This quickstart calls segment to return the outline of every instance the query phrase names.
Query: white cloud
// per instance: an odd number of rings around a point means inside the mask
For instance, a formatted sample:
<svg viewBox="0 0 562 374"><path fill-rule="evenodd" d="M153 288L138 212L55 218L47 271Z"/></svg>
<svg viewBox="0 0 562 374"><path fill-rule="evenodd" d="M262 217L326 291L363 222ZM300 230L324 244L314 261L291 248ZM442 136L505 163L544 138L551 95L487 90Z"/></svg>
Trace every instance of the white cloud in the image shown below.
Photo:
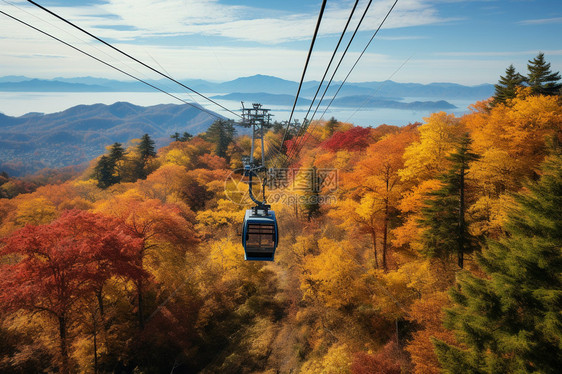
<svg viewBox="0 0 562 374"><path fill-rule="evenodd" d="M120 42L113 44L139 59L168 72L175 78L198 78L212 80L228 80L243 76L258 74L274 75L287 79L298 80L308 51L299 49L261 46L251 47L224 46L202 47L177 47ZM98 76L124 80L128 78L122 74L47 37L14 22L6 23L8 33L15 36L9 41L9 48L2 48L0 63L3 75L24 75L43 78L86 76ZM160 77L104 46L86 41L72 40L72 44L143 79L156 79ZM307 79L319 79L332 52L316 51L311 60ZM386 56L367 52L363 58L361 64L373 64L387 60ZM347 60L341 67L343 72L358 57L357 53L349 52ZM59 57L55 65L52 61L54 56ZM8 40L2 40L1 45L7 44ZM70 37L62 37L70 42Z"/></svg>
<svg viewBox="0 0 562 374"><path fill-rule="evenodd" d="M482 52L443 52L435 53L435 55L443 56L460 57L487 57L518 56L534 56L541 52L545 53L547 55L551 55L558 56L562 55L562 50L528 50L524 51L500 51L488 52L490 51Z"/></svg>
<svg viewBox="0 0 562 374"><path fill-rule="evenodd" d="M296 81L300 78L309 43L282 43L298 40L309 41L314 29L318 10L311 12L294 12L225 5L218 0L108 0L101 4L89 6L57 7L53 10L104 39L112 41L117 46L143 61L167 71L175 78L197 78L223 81L256 74L269 74ZM0 67L2 74L24 75L43 78L89 76L123 79L127 77L42 35L5 18L0 37ZM411 60L393 79L401 81L428 82L435 80L472 84L497 81L498 73L503 73L509 56L524 56L523 62L537 54L536 45L521 45L527 51L479 52L448 52L427 54L427 42L421 41L418 56L425 56L425 60ZM155 79L159 77L104 46L32 6L22 5L23 12L0 2L0 8L23 19L144 79ZM387 50L369 49L351 76L349 81L374 81L387 79L404 60L396 54L409 54L417 51L400 51L396 43L385 43L394 45ZM451 22L438 13L435 0L400 0L385 24L385 28L402 28ZM331 36L321 46L327 45L342 30L351 9L352 0L341 0L329 3L320 32L322 37ZM374 0L372 7L361 29L372 31L376 29L394 0ZM318 48L313 55L306 80L320 79L331 53ZM379 33L377 39L396 40L425 39L416 33L417 29L410 29L399 33ZM366 3L362 0L349 30L354 29ZM357 53L350 53L341 71L346 74ZM561 56L562 51L551 47L544 51L547 56ZM200 36L209 37L212 47L200 47L206 44L205 37L194 43L189 42ZM554 70L559 70L559 57L551 59ZM162 37L157 43L149 37ZM375 50L383 54L369 53Z"/></svg>
<svg viewBox="0 0 562 374"><path fill-rule="evenodd" d="M558 17L554 18L549 18L539 19L525 20L518 22L519 24L524 25L538 25L547 24L558 23L562 23L562 17Z"/></svg>
<svg viewBox="0 0 562 374"><path fill-rule="evenodd" d="M220 0L168 0L164 1L142 0L106 0L105 3L89 6L53 7L53 11L104 38L111 38L115 40L128 40L148 37L165 36L198 35L218 36L231 39L270 44L276 44L297 40L308 40L312 35L317 17L317 12L310 13L282 11L221 4ZM400 28L433 24L449 21L440 17L437 11L429 0L401 0L385 23L385 28ZM328 35L339 34L345 25L353 2L347 0L329 4L323 18L320 35ZM376 29L394 2L393 0L374 0L368 14L361 27L361 31L372 31ZM361 2L350 25L349 30L354 29L367 2Z"/></svg>
<svg viewBox="0 0 562 374"><path fill-rule="evenodd" d="M426 36L407 35L403 36L377 36L379 39L384 40L396 41L405 40L417 40L428 39L428 37Z"/></svg>

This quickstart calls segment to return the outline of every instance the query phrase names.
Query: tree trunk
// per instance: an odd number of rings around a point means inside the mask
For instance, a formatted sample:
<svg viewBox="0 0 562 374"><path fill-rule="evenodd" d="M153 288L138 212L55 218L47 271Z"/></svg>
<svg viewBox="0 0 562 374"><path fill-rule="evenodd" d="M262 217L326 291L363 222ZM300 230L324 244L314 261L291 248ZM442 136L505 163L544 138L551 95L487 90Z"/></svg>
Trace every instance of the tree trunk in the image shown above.
<svg viewBox="0 0 562 374"><path fill-rule="evenodd" d="M70 374L70 369L68 352L67 339L67 333L66 316L58 316L59 324L60 349L61 360L59 371L60 374Z"/></svg>
<svg viewBox="0 0 562 374"><path fill-rule="evenodd" d="M96 296L98 303L100 314L102 316L102 320L103 320L104 314L104 308L102 290L102 289L103 286L96 290Z"/></svg>
<svg viewBox="0 0 562 374"><path fill-rule="evenodd" d="M458 228L459 232L458 233L458 265L462 270L464 259L464 244L465 240L464 235L464 227L465 223L464 218L464 176L465 174L464 167L461 167L460 174L460 188L459 207Z"/></svg>
<svg viewBox="0 0 562 374"><path fill-rule="evenodd" d="M102 343L104 344L106 352L109 353L114 352L110 346L109 336L107 331L110 323L106 319L103 298L103 285L96 291L96 297L98 302L98 306L100 313L100 327L99 331L101 332Z"/></svg>
<svg viewBox="0 0 562 374"><path fill-rule="evenodd" d="M387 251L388 229L388 221L389 209L388 196L385 200L384 224L383 231L383 241L382 256L382 260L383 270L387 272L387 264L386 257ZM388 186L388 181L387 184Z"/></svg>
<svg viewBox="0 0 562 374"><path fill-rule="evenodd" d="M98 362L97 343L97 327L96 314L94 314L93 317L93 330L94 358L94 373L97 374L98 372Z"/></svg>
<svg viewBox="0 0 562 374"><path fill-rule="evenodd" d="M140 330L144 330L144 319L143 296L143 281L144 280L140 279L136 282L137 288L138 308L138 312L137 316ZM139 264L141 269L145 268L143 262L146 248L146 243L144 239L143 242L142 249L140 253Z"/></svg>
<svg viewBox="0 0 562 374"><path fill-rule="evenodd" d="M379 267L378 262L377 250L376 241L376 231L373 229L371 229L372 242L373 246L374 253L375 259L375 263L377 269Z"/></svg>
<svg viewBox="0 0 562 374"><path fill-rule="evenodd" d="M138 305L138 312L137 314L140 331L144 329L144 320L143 299L142 280L137 281Z"/></svg>
<svg viewBox="0 0 562 374"><path fill-rule="evenodd" d="M396 343L398 347L400 346L399 335L399 322L398 317L395 321L395 323Z"/></svg>

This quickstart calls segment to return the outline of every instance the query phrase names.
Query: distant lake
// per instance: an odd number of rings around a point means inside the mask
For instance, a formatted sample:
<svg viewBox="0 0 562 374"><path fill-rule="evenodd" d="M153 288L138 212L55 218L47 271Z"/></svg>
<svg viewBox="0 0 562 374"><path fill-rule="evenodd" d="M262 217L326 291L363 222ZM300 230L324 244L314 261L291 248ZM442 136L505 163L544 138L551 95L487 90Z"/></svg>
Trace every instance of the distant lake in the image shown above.
<svg viewBox="0 0 562 374"><path fill-rule="evenodd" d="M62 111L71 107L82 104L90 105L98 103L107 104L123 101L142 106L149 106L168 103L179 104L179 101L162 93L128 92L98 92L92 93L76 92L0 92L0 112L10 116L19 116L31 112L53 113ZM418 121L423 122L423 118L431 114L434 110L416 111L395 109L373 108L357 109L330 107L324 116L325 120L334 117L339 121L350 122L360 126L377 126L384 123L391 125L401 126ZM404 102L419 101L432 101L445 100L458 107L448 112L460 115L469 112L468 106L480 99L468 100L450 100L446 98L404 98ZM232 115L211 103L204 103L200 97L192 94L193 99L184 94L176 94L190 103L195 99L206 108L231 119ZM264 107L270 108L273 115L273 120L283 121L289 118L291 107L286 106L264 105ZM227 100L215 100L236 113L241 107L240 102ZM296 109L294 117L302 121L309 107L301 106ZM205 93L206 96L218 95L222 93ZM323 109L315 116L317 120L322 113ZM252 103L246 103L247 107Z"/></svg>

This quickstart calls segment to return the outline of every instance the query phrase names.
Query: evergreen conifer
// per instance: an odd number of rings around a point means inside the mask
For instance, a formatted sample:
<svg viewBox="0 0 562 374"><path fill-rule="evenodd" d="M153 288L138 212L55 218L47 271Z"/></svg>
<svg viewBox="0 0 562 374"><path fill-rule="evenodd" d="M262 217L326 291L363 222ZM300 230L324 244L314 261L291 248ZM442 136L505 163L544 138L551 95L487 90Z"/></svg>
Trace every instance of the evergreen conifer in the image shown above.
<svg viewBox="0 0 562 374"><path fill-rule="evenodd" d="M512 99L516 97L517 87L522 87L525 81L525 79L522 75L517 72L513 65L510 65L506 70L505 76L500 76L499 82L495 86L495 93L493 98L492 105L496 105L500 103L505 103L508 99Z"/></svg>
<svg viewBox="0 0 562 374"><path fill-rule="evenodd" d="M109 160L113 167L113 184L121 182L122 175L121 171L123 165L119 162L124 159L125 153L125 149L123 148L121 143L117 142L112 145L109 155Z"/></svg>
<svg viewBox="0 0 562 374"><path fill-rule="evenodd" d="M226 154L228 147L233 140L236 134L236 130L233 125L231 121L217 120L209 127L205 134L204 138L209 141L215 144L215 154L220 157L226 157Z"/></svg>
<svg viewBox="0 0 562 374"><path fill-rule="evenodd" d="M529 73L527 78L527 82L531 88L534 94L549 95L559 95L562 86L559 82L561 78L559 72L554 73L550 71L551 64L545 61L543 53L539 53L533 60L529 60L527 65Z"/></svg>
<svg viewBox="0 0 562 374"><path fill-rule="evenodd" d="M154 142L147 133L141 137L141 141L137 147L138 155L138 159L134 161L134 179L146 179L149 173L147 166L149 162L150 158L155 157L156 153L155 149Z"/></svg>
<svg viewBox="0 0 562 374"><path fill-rule="evenodd" d="M182 136L179 139L179 141L184 142L191 140L193 137L193 135L188 132L183 132Z"/></svg>
<svg viewBox="0 0 562 374"><path fill-rule="evenodd" d="M320 194L322 181L315 166L308 170L309 174L305 185L306 185L303 197L303 208L306 213L307 219L309 221L313 218L320 216Z"/></svg>
<svg viewBox="0 0 562 374"><path fill-rule="evenodd" d="M141 159L145 160L149 157L153 157L156 156L155 148L155 144L148 134L144 134L141 138L141 141L138 146L138 151Z"/></svg>
<svg viewBox="0 0 562 374"><path fill-rule="evenodd" d="M125 149L123 148L121 143L117 142L115 142L112 146L110 150L109 157L112 161L116 163L122 160L125 154Z"/></svg>
<svg viewBox="0 0 562 374"><path fill-rule="evenodd" d="M453 163L448 171L440 176L443 186L438 190L430 194L431 198L426 201L426 206L422 211L421 225L426 227L422 239L425 255L432 257L447 258L457 252L458 266L463 268L464 254L473 250L476 246L474 238L469 234L465 220L465 179L470 162L480 157L470 151L471 141L467 133L460 140L458 148L447 158Z"/></svg>
<svg viewBox="0 0 562 374"><path fill-rule="evenodd" d="M529 191L516 196L516 205L511 209L506 226L506 235L498 241L492 241L477 259L485 275L480 277L463 270L458 277L458 288L452 289L451 294L454 304L453 309L447 310L446 327L455 331L458 340L462 344L461 348L452 346L440 341L435 342L439 359L446 373L559 373L562 366L562 163L561 154L547 159L542 168L542 175L539 181L528 187Z"/></svg>
<svg viewBox="0 0 562 374"><path fill-rule="evenodd" d="M93 179L97 180L97 186L102 189L105 189L116 183L114 179L114 163L107 155L103 155L98 162L94 169L93 176L92 174Z"/></svg>

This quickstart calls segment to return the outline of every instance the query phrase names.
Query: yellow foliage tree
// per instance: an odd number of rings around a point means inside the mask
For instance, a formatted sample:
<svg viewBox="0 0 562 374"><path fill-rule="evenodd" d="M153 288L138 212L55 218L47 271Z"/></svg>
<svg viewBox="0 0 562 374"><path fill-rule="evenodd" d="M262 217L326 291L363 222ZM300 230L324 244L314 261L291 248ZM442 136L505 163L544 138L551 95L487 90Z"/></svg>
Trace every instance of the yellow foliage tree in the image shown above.
<svg viewBox="0 0 562 374"><path fill-rule="evenodd" d="M350 197L361 197L361 208L355 211L363 218L370 216L379 222L370 224L371 227L379 226L382 236L382 269L388 270L387 262L389 225L391 216L395 214L399 200L405 187L398 173L404 164L403 159L404 150L417 138L417 129L413 126L408 126L399 132L386 135L368 148L365 155L355 166L353 172L346 175L344 189L349 191ZM376 242L373 242L374 247L376 254Z"/></svg>
<svg viewBox="0 0 562 374"><path fill-rule="evenodd" d="M211 234L223 228L230 228L233 224L241 227L245 211L243 207L227 199L219 199L216 206L212 209L201 211L197 213L197 220L198 224L197 229L201 232Z"/></svg>
<svg viewBox="0 0 562 374"><path fill-rule="evenodd" d="M347 346L344 344L336 344L331 346L326 354L320 359L313 359L305 363L301 368L300 373L305 374L347 374L351 373L351 366L352 358Z"/></svg>
<svg viewBox="0 0 562 374"><path fill-rule="evenodd" d="M404 218L404 223L393 230L394 239L393 244L398 247L402 247L411 249L416 253L422 249L419 239L421 234L421 229L418 222L421 218L421 214L424 203L428 193L438 190L441 186L441 182L433 179L422 182L404 195L398 207L402 213Z"/></svg>
<svg viewBox="0 0 562 374"><path fill-rule="evenodd" d="M335 208L329 214L333 217L343 221L341 225L344 229L350 233L362 233L370 236L374 259L375 267L379 267L379 259L377 242L378 240L378 235L382 229L383 225L384 204L374 192L367 192L357 201L351 198L343 199L339 200Z"/></svg>
<svg viewBox="0 0 562 374"><path fill-rule="evenodd" d="M459 119L452 114L448 114L444 112L433 113L430 117L424 118L425 123L418 128L420 136L420 140L407 147L404 153L404 168L398 173L402 178L407 181L417 182L433 178L445 170L449 163L446 158L449 153L453 151L456 145L456 141L463 132Z"/></svg>
<svg viewBox="0 0 562 374"><path fill-rule="evenodd" d="M123 194L101 202L97 204L95 211L102 214L115 217L134 234L143 239L143 247L139 254L138 262L140 267L154 274L158 273L162 262L161 255L167 251L178 254L184 254L195 247L199 240L193 226L194 214L189 210L180 210L176 204L164 204L155 199L145 199L138 190L132 189ZM144 303L143 298L146 286L144 280L137 280L135 284L137 291L137 314L140 327L144 327Z"/></svg>
<svg viewBox="0 0 562 374"><path fill-rule="evenodd" d="M48 200L44 197L40 196L35 198L22 198L18 205L17 211L15 219L17 225L24 226L27 224L38 225L47 224L57 217L57 208Z"/></svg>
<svg viewBox="0 0 562 374"><path fill-rule="evenodd" d="M546 155L546 145L549 139L559 142L562 138L562 107L555 96L530 95L530 88L519 89L516 97L508 101L506 105L500 104L489 110L485 109L481 106L475 106L472 113L463 117L462 122L472 133L474 151L482 155L480 160L472 164L471 173L474 168L474 176L488 195L497 198L501 193L518 189L526 177L535 177L535 171Z"/></svg>
<svg viewBox="0 0 562 374"><path fill-rule="evenodd" d="M309 255L305 260L304 272L301 279L301 288L305 297L320 302L328 307L337 308L354 304L359 298L362 291L362 287L358 282L360 272L360 268L354 257L356 251L352 244L348 241L339 242L326 238L321 238L318 242L319 253L317 256Z"/></svg>

